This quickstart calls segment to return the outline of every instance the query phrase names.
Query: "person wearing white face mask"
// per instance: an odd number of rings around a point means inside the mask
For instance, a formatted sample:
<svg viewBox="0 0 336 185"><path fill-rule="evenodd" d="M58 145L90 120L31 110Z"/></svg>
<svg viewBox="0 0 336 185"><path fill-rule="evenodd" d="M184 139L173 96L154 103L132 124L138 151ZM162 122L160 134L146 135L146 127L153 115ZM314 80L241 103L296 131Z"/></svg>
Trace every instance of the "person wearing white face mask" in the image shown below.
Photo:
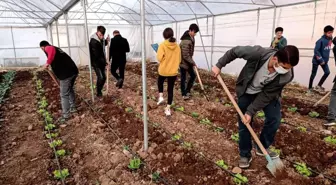
<svg viewBox="0 0 336 185"><path fill-rule="evenodd" d="M240 74L237 80L236 87L236 91L238 99L238 104L240 108L245 115L247 122L243 123L239 117L239 149L240 153L239 168L248 168L252 160L251 149L252 151L252 145L251 136L245 124L250 124L253 117L257 112L263 110L266 118L262 132L260 136L260 140L269 153L272 158L279 158L278 154L269 150L268 149L274 141L275 136L281 122L281 94L284 86L292 81L294 77L294 72L293 67L297 65L299 61L299 49L295 46L289 45L277 51L269 48L264 48L260 46L237 46L226 52L224 56L220 58L217 64L212 69L215 76L219 75L221 71L221 68L238 58L243 58L247 61ZM256 146L256 155L263 155L261 151Z"/></svg>

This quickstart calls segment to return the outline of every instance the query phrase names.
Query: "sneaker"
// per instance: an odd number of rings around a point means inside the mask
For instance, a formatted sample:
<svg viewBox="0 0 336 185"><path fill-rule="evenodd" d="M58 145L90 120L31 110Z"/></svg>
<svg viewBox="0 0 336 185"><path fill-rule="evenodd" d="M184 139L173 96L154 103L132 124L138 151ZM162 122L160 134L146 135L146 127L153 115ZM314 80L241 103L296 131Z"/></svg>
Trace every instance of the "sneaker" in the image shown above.
<svg viewBox="0 0 336 185"><path fill-rule="evenodd" d="M183 96L183 100L189 100L190 98L190 96L186 95L187 96Z"/></svg>
<svg viewBox="0 0 336 185"><path fill-rule="evenodd" d="M266 150L272 159L276 159L279 158L279 154L275 152L270 150L271 149L266 149ZM261 150L257 149L256 154L256 155L260 156L264 156L264 155Z"/></svg>
<svg viewBox="0 0 336 185"><path fill-rule="evenodd" d="M191 97L192 97L192 94L190 92L186 94L186 96Z"/></svg>
<svg viewBox="0 0 336 185"><path fill-rule="evenodd" d="M313 93L313 89L309 89L306 94L308 95L312 95Z"/></svg>
<svg viewBox="0 0 336 185"><path fill-rule="evenodd" d="M159 105L163 103L164 99L163 97L159 97L159 99L157 103L157 105Z"/></svg>
<svg viewBox="0 0 336 185"><path fill-rule="evenodd" d="M71 107L70 109L70 113L77 113L77 111L76 107Z"/></svg>
<svg viewBox="0 0 336 185"><path fill-rule="evenodd" d="M54 123L57 124L63 124L69 119L66 117L62 116Z"/></svg>
<svg viewBox="0 0 336 185"><path fill-rule="evenodd" d="M165 115L167 116L171 116L171 113L170 108L166 107L165 110Z"/></svg>
<svg viewBox="0 0 336 185"><path fill-rule="evenodd" d="M245 168L249 168L250 164L252 161L252 157L248 158L249 157L240 157L239 163L239 167L243 169Z"/></svg>
<svg viewBox="0 0 336 185"><path fill-rule="evenodd" d="M123 79L119 79L116 84L116 87L120 87L123 82Z"/></svg>
<svg viewBox="0 0 336 185"><path fill-rule="evenodd" d="M324 88L320 86L316 86L315 89L316 91L324 93L322 92L325 92L325 88Z"/></svg>
<svg viewBox="0 0 336 185"><path fill-rule="evenodd" d="M324 126L332 126L336 125L336 120L328 120L328 122L324 123Z"/></svg>

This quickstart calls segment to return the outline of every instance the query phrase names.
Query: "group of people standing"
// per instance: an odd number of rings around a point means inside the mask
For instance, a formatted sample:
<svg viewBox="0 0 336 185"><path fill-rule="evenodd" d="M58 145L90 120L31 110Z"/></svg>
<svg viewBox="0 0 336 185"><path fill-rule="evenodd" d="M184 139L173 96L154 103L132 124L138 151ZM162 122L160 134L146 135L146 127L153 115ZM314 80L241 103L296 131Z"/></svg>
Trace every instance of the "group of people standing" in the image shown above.
<svg viewBox="0 0 336 185"><path fill-rule="evenodd" d="M268 149L273 143L277 131L281 122L281 95L285 86L293 80L294 76L294 72L293 68L299 64L299 51L297 47L292 45L287 45L287 40L282 35L284 29L280 27L275 30L276 35L272 41L270 47L266 48L259 46L238 46L229 50L219 59L217 64L212 69L214 76L220 75L221 69L239 57L247 61L238 77L236 84L236 91L238 99L238 105L244 114L245 122L238 118L239 126L239 150L240 154L239 167L244 168L248 168L252 160L252 156L251 151L254 146L257 155L263 155L258 147L252 145L251 135L246 126L251 123L254 115L259 111L263 110L265 114L265 121L263 129L260 136L260 141L269 153L270 157L274 159L280 157L277 153ZM191 97L191 92L196 76L195 72L196 64L193 58L195 43L195 36L199 31L199 27L195 24L191 24L180 39L180 44L178 44L172 28L166 28L163 32L164 42L160 43L157 53L157 59L159 62L158 75L158 84L159 98L157 104L160 105L164 102L163 90L165 80L168 80L168 97L167 106L164 111L167 116L171 115L170 108L173 102L174 86L176 80L179 72L181 77L181 93L184 100L189 100ZM106 66L108 66L108 60L112 59L111 72L117 81L116 86L121 90L124 80L124 73L126 61L126 53L130 51L129 45L127 40L121 36L118 30L113 32L113 40L108 37L104 41L104 36L106 29L102 26L98 26L96 33L91 36L89 46L90 50L91 62L97 76L97 83L96 88L98 97L102 97L102 91L106 78ZM74 88L74 83L78 74L78 70L72 59L58 47L52 46L46 41L42 41L40 44L41 49L45 52L48 58L44 68L51 66L55 74L60 81L62 109L63 113L60 121L65 121L71 112L76 112ZM326 73L322 78L316 89L321 91L323 83L329 74L328 61L331 48L333 29L331 26L326 26L322 38L316 42L314 53L312 75L309 87L312 91L312 84L319 64ZM336 125L336 82L333 87L329 110L328 123L325 125ZM110 45L110 55L106 57L105 46ZM189 74L189 80L187 81L187 74ZM336 44L336 38L332 41ZM119 74L115 72L119 69ZM335 46L333 51L336 53Z"/></svg>

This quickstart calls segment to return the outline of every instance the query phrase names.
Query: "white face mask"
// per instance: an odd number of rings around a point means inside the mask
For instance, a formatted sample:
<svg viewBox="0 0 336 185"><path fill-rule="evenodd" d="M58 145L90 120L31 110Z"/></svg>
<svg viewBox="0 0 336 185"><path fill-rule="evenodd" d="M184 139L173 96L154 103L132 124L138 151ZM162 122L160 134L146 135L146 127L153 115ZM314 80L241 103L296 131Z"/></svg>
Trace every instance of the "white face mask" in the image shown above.
<svg viewBox="0 0 336 185"><path fill-rule="evenodd" d="M290 70L285 69L281 66L280 65L277 67L276 68L275 63L273 66L277 73L280 74L285 74Z"/></svg>

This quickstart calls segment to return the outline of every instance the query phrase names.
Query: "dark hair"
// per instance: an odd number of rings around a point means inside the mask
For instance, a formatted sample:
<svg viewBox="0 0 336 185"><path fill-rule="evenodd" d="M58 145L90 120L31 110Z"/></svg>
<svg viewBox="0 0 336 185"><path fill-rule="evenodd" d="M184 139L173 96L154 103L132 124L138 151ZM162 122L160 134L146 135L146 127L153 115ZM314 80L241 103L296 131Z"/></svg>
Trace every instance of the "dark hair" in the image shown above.
<svg viewBox="0 0 336 185"><path fill-rule="evenodd" d="M43 47L50 46L49 42L44 40L40 42L40 47Z"/></svg>
<svg viewBox="0 0 336 185"><path fill-rule="evenodd" d="M104 35L106 31L105 27L103 26L97 26L97 32L100 32Z"/></svg>
<svg viewBox="0 0 336 185"><path fill-rule="evenodd" d="M276 52L274 56L277 57L279 62L284 63L288 63L293 67L297 65L299 61L299 51L297 47L292 45L288 45Z"/></svg>
<svg viewBox="0 0 336 185"><path fill-rule="evenodd" d="M176 38L174 38L174 32L172 28L169 27L167 28L163 31L163 35L164 39L169 40L169 42L176 42Z"/></svg>
<svg viewBox="0 0 336 185"><path fill-rule="evenodd" d="M117 30L115 30L114 29L113 34L119 34L121 33Z"/></svg>
<svg viewBox="0 0 336 185"><path fill-rule="evenodd" d="M285 30L281 27L277 27L275 30L275 34L276 33L280 31L283 32Z"/></svg>
<svg viewBox="0 0 336 185"><path fill-rule="evenodd" d="M189 27L189 31L194 31L195 33L199 32L199 28L198 25L193 23L193 25L192 23Z"/></svg>
<svg viewBox="0 0 336 185"><path fill-rule="evenodd" d="M334 28L331 26L329 25L324 28L324 33L331 32L329 31L334 31Z"/></svg>

